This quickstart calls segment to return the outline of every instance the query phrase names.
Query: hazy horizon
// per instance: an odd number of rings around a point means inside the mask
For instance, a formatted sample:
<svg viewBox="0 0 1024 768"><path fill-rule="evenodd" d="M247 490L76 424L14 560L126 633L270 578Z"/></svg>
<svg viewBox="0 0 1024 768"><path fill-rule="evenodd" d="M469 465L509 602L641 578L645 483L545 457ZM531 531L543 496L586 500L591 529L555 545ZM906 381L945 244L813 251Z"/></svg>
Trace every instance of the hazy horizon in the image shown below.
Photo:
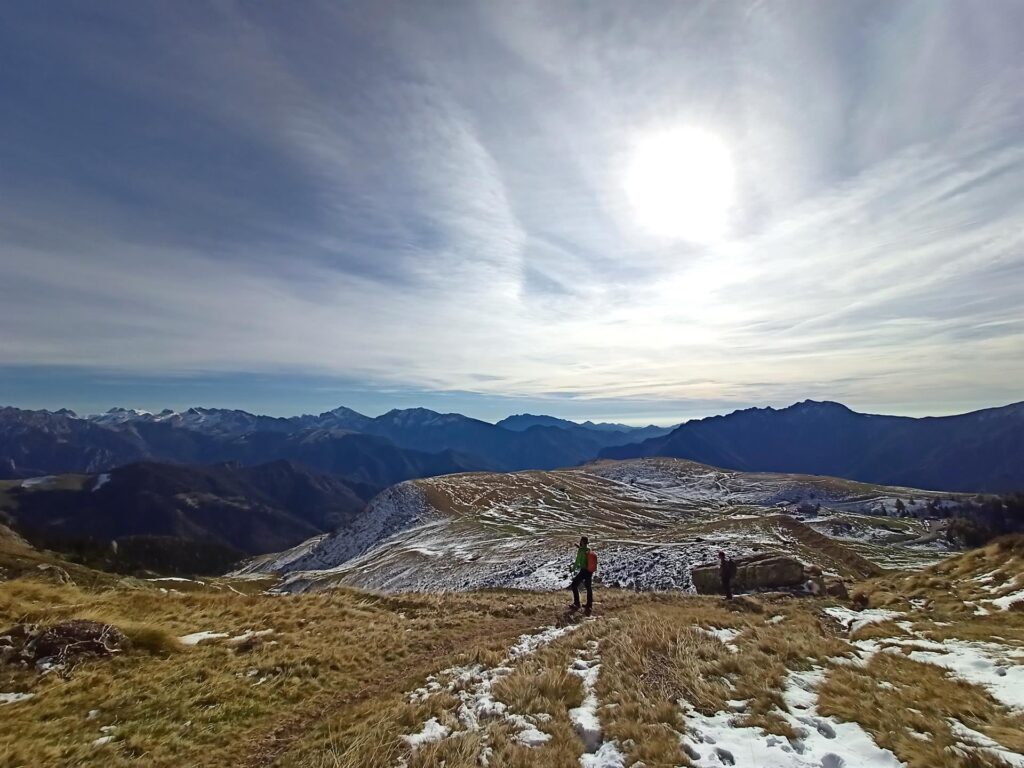
<svg viewBox="0 0 1024 768"><path fill-rule="evenodd" d="M317 415L344 406L369 417L376 417L396 409L424 408L442 413L456 413L493 424L509 416L518 415L551 416L581 423L586 421L619 423L635 427L645 426L672 427L691 420L727 414L748 408L786 408L802 401L779 403L757 403L691 412L674 418L650 419L632 416L614 416L614 410L589 412L584 403L576 403L568 410L553 401L529 401L534 407L513 408L524 404L513 397L502 401L510 410L501 410L501 404L488 401L485 407L459 411L444 405L443 397L433 405L427 405L406 396L396 398L396 405L380 408L355 406L345 402L307 410L290 410L285 407L267 410L259 407L243 407L218 401L214 404L193 402L178 405L125 403L120 402L102 406L87 406L76 408L65 404L25 405L0 401L0 405L39 410L57 411L65 407L80 416L100 415L114 408L136 409L156 415L165 409L181 413L193 407L241 410L257 415L288 418L306 415ZM863 409L842 403L856 412L878 415L921 417L949 416L974 411L1009 406L1017 403L1007 402L982 406L965 411L901 413ZM611 402L607 407L615 408Z"/></svg>
<svg viewBox="0 0 1024 768"><path fill-rule="evenodd" d="M71 5L43 0L10 8L0 29L3 159L0 163L0 403L74 408L224 406L268 413L318 412L343 402L369 414L417 404L492 420L523 410L569 418L664 424L745 407L831 399L860 411L912 415L957 413L1024 400L1024 45L1024 4L964 0L811 4L795 2L508 3L310 2L301 4L172 3Z"/></svg>

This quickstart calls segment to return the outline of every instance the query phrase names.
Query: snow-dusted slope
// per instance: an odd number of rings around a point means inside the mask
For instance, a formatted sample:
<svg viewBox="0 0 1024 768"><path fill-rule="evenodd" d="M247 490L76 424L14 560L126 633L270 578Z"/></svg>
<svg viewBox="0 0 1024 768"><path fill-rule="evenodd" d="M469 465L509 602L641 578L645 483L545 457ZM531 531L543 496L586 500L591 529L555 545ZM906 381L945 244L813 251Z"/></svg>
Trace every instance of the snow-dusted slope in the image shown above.
<svg viewBox="0 0 1024 768"><path fill-rule="evenodd" d="M270 572L282 575L281 590L299 591L341 584L388 590L472 589L491 587L550 589L566 585L573 547L581 534L588 535L599 556L599 574L603 583L642 589L689 589L691 566L713 559L719 548L736 555L764 549L784 550L829 569L842 571L843 563L803 542L791 520L776 525L779 513L805 517L828 533L827 521L838 521L861 520L859 531L870 531L873 519L894 539L913 540L927 531L920 522L876 517L883 507L893 508L896 498L924 497L923 492L871 486L826 478L732 472L674 459L647 459L621 462L603 462L579 468L549 472L475 473L437 477L401 483L378 495L355 524L247 566L246 572Z"/></svg>
<svg viewBox="0 0 1024 768"><path fill-rule="evenodd" d="M328 569L350 560L399 532L431 517L434 513L426 502L422 491L412 482L403 482L387 489L373 499L365 511L351 525L340 528L332 534L313 538L279 554L261 558L248 564L239 573L282 572Z"/></svg>

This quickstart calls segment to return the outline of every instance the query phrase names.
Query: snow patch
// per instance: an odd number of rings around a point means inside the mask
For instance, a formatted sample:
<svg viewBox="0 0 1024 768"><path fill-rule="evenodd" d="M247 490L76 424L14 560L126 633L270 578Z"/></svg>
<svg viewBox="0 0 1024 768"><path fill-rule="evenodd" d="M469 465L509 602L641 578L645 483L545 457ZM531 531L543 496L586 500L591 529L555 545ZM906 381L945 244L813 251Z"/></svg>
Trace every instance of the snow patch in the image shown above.
<svg viewBox="0 0 1024 768"><path fill-rule="evenodd" d="M228 633L224 632L206 631L201 631L182 636L178 638L181 643L187 646L194 646L208 639L216 639L228 637Z"/></svg>
<svg viewBox="0 0 1024 768"><path fill-rule="evenodd" d="M513 715L510 719L521 729L517 735L516 740L525 745L532 748L540 746L550 740L551 736L546 733L541 731L523 717L518 715Z"/></svg>
<svg viewBox="0 0 1024 768"><path fill-rule="evenodd" d="M20 693L14 692L12 693L0 693L0 705L3 705L15 703L33 698L36 695L32 693Z"/></svg>
<svg viewBox="0 0 1024 768"><path fill-rule="evenodd" d="M536 650L577 629L579 625L570 624L563 627L550 627L538 633L522 635L514 645L508 650L508 659L513 660L533 654Z"/></svg>
<svg viewBox="0 0 1024 768"><path fill-rule="evenodd" d="M821 716L816 709L817 689L825 673L819 668L808 672L790 672L782 698L790 712L780 712L798 735L793 741L768 733L758 727L738 726L735 712L720 711L710 716L701 714L682 701L686 713L688 734L681 736L682 747L695 767L700 768L727 766L746 768L897 768L904 766L891 751L880 748L858 724Z"/></svg>
<svg viewBox="0 0 1024 768"><path fill-rule="evenodd" d="M625 757L619 748L617 742L613 741L609 741L602 744L600 748L593 754L584 753L580 758L580 764L581 768L625 768Z"/></svg>
<svg viewBox="0 0 1024 768"><path fill-rule="evenodd" d="M946 668L956 677L980 685L988 690L994 698L1010 708L1024 709L1024 665L1020 664L1021 651L995 643L959 641L953 639L928 645L918 643L915 647L925 646L923 650L912 650L909 657L913 660Z"/></svg>
<svg viewBox="0 0 1024 768"><path fill-rule="evenodd" d="M902 617L904 613L883 609L866 609L858 611L839 606L823 608L823 612L840 623L852 634L872 623L879 623Z"/></svg>
<svg viewBox="0 0 1024 768"><path fill-rule="evenodd" d="M448 681L443 685L434 674L428 677L423 686L406 694L410 703L422 702L443 691L452 694L459 702L456 716L463 730L454 733L480 731L484 720L502 718L516 730L516 739L525 746L536 747L548 741L551 735L537 729L536 724L550 719L550 715L536 714L528 717L508 711L507 705L495 698L492 692L496 682L515 671L512 664L536 653L539 649L579 628L582 623L563 627L548 627L536 633L523 635L508 650L505 658L496 667L486 668L479 664L463 667L453 667L438 673ZM487 761L488 748L485 744L481 760ZM444 737L453 733L450 729Z"/></svg>
<svg viewBox="0 0 1024 768"><path fill-rule="evenodd" d="M449 727L441 724L435 716L426 722L420 732L415 734L407 735L400 737L414 750L425 744L439 741L449 736L451 730Z"/></svg>
<svg viewBox="0 0 1024 768"><path fill-rule="evenodd" d="M237 636L231 637L228 641L229 644L234 644L241 643L255 637L263 637L274 634L276 630L272 628L259 630L247 630Z"/></svg>
<svg viewBox="0 0 1024 768"><path fill-rule="evenodd" d="M1024 709L1024 667L1021 663L1024 651L994 642L964 641L950 638L940 642L924 639L915 633L915 638L883 638L853 642L859 658L854 660L831 659L830 661L864 667L875 653L900 653L905 649L909 649L908 657L912 660L945 668L954 676L985 687L993 697L1011 709Z"/></svg>
<svg viewBox="0 0 1024 768"><path fill-rule="evenodd" d="M595 690L600 670L600 658L597 654L599 644L592 640L587 650L578 655L568 670L581 678L584 694L581 706L570 709L569 716L575 731L583 743L586 753L595 753L600 749L602 738L602 731L597 714L598 701Z"/></svg>
<svg viewBox="0 0 1024 768"><path fill-rule="evenodd" d="M987 753L1015 768L1024 768L1024 755L1007 749L1003 745L980 732L970 728L957 720L950 718L947 720L953 734L960 740L955 749L964 753L970 750Z"/></svg>
<svg viewBox="0 0 1024 768"><path fill-rule="evenodd" d="M1002 611L1009 610L1013 604L1024 601L1024 590L1021 590L1008 594L998 598L982 600L982 602L988 603L996 607Z"/></svg>
<svg viewBox="0 0 1024 768"><path fill-rule="evenodd" d="M741 630L726 628L707 628L696 626L695 629L703 634L714 637L721 641L732 653L738 653L739 649L734 643L735 638L739 635Z"/></svg>

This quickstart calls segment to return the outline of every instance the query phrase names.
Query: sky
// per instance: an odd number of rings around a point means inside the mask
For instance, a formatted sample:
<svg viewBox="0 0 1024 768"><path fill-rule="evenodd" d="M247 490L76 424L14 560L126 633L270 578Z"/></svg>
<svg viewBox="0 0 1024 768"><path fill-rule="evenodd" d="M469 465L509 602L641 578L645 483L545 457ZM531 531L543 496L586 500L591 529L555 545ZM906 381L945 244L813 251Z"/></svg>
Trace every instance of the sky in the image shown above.
<svg viewBox="0 0 1024 768"><path fill-rule="evenodd" d="M8 5L0 32L0 403L95 412L117 405L155 410L204 404L287 416L348 405L371 415L414 404L493 420L516 411L662 425L742 407L831 398L863 411L915 415L955 413L1024 399L1024 4L1009 2L532 2L51 2Z"/></svg>

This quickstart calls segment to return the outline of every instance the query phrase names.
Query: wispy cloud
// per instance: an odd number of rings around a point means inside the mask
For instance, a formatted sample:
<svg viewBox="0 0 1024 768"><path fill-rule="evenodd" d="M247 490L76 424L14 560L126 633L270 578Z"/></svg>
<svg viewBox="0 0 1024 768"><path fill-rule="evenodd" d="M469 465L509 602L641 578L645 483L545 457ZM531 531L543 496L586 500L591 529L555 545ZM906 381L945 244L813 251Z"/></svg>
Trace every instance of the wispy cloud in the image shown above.
<svg viewBox="0 0 1024 768"><path fill-rule="evenodd" d="M11 107L0 128L7 160L0 168L1 360L8 365L117 369L141 375L263 373L360 380L368 385L503 398L565 396L648 415L652 404L781 402L813 395L897 410L947 410L1024 397L1024 333L1018 305L1024 290L1024 55L1016 38L1024 13L1011 5L972 2L875 4L833 6L746 3L418 5L308 4L301 10L231 4L124 8L108 19L24 7L0 33L0 83ZM622 188L629 148L644 132L675 123L695 124L720 135L733 151L740 189L725 241L706 246L666 241L637 227Z"/></svg>

